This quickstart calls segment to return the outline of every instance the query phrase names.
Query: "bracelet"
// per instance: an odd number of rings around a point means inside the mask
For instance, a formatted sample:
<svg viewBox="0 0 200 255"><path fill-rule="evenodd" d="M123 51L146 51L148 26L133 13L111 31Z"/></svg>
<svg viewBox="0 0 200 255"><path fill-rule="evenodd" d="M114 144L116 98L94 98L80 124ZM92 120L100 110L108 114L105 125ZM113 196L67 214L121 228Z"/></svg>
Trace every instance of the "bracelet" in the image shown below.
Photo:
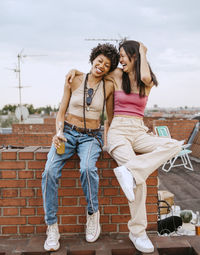
<svg viewBox="0 0 200 255"><path fill-rule="evenodd" d="M59 128L58 134L57 132L56 136L62 136L63 134L63 130L62 132Z"/></svg>

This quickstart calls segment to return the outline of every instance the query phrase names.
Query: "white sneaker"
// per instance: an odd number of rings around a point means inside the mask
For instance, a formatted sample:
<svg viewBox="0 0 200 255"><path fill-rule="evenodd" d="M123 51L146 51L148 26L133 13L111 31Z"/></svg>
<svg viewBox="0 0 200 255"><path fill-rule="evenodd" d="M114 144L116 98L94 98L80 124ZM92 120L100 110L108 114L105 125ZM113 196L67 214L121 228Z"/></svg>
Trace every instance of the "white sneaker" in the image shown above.
<svg viewBox="0 0 200 255"><path fill-rule="evenodd" d="M46 234L47 234L47 238L44 245L44 249L47 251L55 251L59 249L60 245L59 240L60 236L57 223L56 223L52 225L48 225L47 231Z"/></svg>
<svg viewBox="0 0 200 255"><path fill-rule="evenodd" d="M150 253L154 252L154 247L152 243L148 237L146 233L143 235L139 237L134 237L134 236L130 231L129 236L130 240L132 241L137 250L138 250L144 253Z"/></svg>
<svg viewBox="0 0 200 255"><path fill-rule="evenodd" d="M87 216L86 231L86 241L89 242L95 242L98 238L100 234L100 230L101 231L99 220L100 222L100 214L98 210L97 212L92 214L93 215L89 215L87 212Z"/></svg>
<svg viewBox="0 0 200 255"><path fill-rule="evenodd" d="M129 201L129 202L133 202L135 200L135 196L133 190L136 186L134 179L130 171L124 166L121 166L116 168L115 167L114 172L116 177L124 193Z"/></svg>

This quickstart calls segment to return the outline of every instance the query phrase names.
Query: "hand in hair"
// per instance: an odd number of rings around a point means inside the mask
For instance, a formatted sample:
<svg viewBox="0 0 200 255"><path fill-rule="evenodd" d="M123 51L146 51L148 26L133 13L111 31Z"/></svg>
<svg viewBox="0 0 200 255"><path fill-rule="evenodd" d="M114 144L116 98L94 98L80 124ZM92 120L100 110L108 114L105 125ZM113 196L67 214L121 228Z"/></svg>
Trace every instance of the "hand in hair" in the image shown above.
<svg viewBox="0 0 200 255"><path fill-rule="evenodd" d="M146 54L147 50L146 46L142 43L140 41L139 44L140 44L139 51L141 55L143 53Z"/></svg>

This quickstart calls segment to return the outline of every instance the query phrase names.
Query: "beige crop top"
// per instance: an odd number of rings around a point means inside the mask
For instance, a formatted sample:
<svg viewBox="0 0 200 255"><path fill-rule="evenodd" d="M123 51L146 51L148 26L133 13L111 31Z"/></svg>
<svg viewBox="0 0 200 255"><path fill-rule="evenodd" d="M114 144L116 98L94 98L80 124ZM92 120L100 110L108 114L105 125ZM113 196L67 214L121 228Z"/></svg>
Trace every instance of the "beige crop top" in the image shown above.
<svg viewBox="0 0 200 255"><path fill-rule="evenodd" d="M88 119L93 119L97 120L100 119L100 116L102 112L104 100L103 82L101 79L100 83L96 84L96 86L92 88L94 89L92 101L89 107L89 110L85 110L85 117ZM86 76L86 74L84 74L83 80L81 84L77 89L72 92L67 111L68 114L72 114L81 117L83 117L83 100L84 88L84 84ZM88 94L86 89L86 98ZM87 83L87 88L89 88L88 84ZM87 105L85 102L86 107L87 109Z"/></svg>

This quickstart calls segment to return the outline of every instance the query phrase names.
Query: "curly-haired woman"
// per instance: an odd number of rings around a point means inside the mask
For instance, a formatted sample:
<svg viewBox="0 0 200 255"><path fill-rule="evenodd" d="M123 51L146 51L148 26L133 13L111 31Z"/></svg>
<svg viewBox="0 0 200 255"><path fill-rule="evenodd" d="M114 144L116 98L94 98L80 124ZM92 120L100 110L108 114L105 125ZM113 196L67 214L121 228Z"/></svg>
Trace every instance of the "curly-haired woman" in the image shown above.
<svg viewBox="0 0 200 255"><path fill-rule="evenodd" d="M45 215L45 221L48 226L47 231L47 238L44 245L44 249L48 251L54 251L58 250L60 246L59 241L60 236L57 223L58 195L58 180L61 176L61 171L67 159L69 159L76 151L80 159L80 165L81 183L87 203L86 241L91 242L96 241L100 234L100 214L98 208L98 191L99 179L96 166L96 162L101 152L102 138L100 131L100 115L103 114L105 102L109 124L113 116L113 96L114 86L112 80L104 80L104 76L109 72L113 71L117 67L119 59L119 55L116 48L110 44L100 44L91 50L90 61L92 65L90 73L76 76L73 80L69 87L67 79L64 88L64 92L59 110L56 119L56 127L57 133L53 138L53 143L49 152L48 157L44 171L42 175L42 185L43 203ZM65 150L64 154L58 154L57 151L63 142L65 142Z"/></svg>

